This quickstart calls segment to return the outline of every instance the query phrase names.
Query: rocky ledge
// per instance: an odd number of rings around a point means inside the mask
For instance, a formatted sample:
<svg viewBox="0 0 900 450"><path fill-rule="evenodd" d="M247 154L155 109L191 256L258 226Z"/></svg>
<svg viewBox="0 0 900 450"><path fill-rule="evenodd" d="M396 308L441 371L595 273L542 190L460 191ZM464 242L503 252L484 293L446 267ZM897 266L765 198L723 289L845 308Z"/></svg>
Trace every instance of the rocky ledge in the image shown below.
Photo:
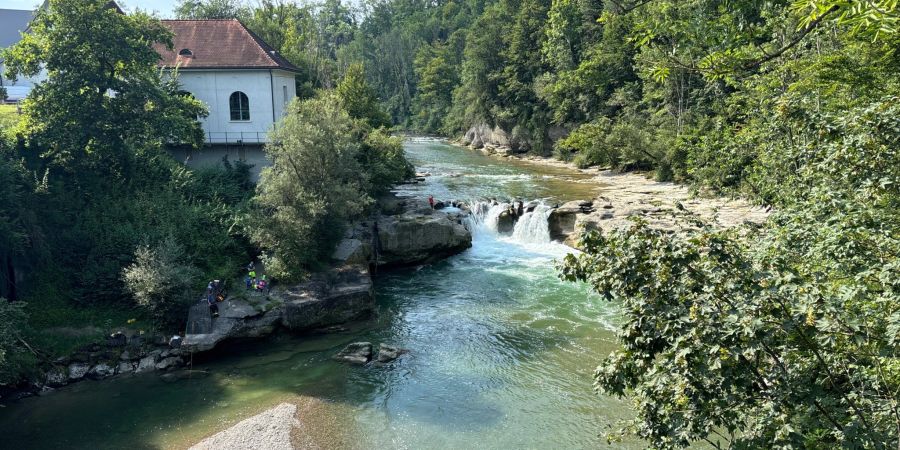
<svg viewBox="0 0 900 450"><path fill-rule="evenodd" d="M345 264L364 264L381 268L390 268L426 264L457 254L471 247L472 243L472 234L465 224L468 211L456 208L432 209L425 199L387 195L378 200L381 212L369 220L361 222L349 230L333 255L333 259Z"/></svg>

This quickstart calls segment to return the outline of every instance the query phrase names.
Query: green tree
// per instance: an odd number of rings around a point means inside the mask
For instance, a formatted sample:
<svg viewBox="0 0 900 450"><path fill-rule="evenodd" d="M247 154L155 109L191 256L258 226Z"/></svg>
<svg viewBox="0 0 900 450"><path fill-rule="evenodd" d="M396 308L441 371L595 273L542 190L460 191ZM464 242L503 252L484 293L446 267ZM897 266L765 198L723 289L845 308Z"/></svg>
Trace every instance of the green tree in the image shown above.
<svg viewBox="0 0 900 450"><path fill-rule="evenodd" d="M459 85L458 73L448 46L442 45L435 47L429 45L421 47L417 54L414 62L416 75L418 81L417 86L418 91L414 101L413 109L415 113L414 122L419 129L429 132L437 132L444 129L444 120L449 112L452 105L453 90Z"/></svg>
<svg viewBox="0 0 900 450"><path fill-rule="evenodd" d="M345 109L351 117L362 120L374 128L387 127L391 125L389 116L382 109L374 92L366 81L363 66L357 63L349 66L335 91L342 101Z"/></svg>
<svg viewBox="0 0 900 450"><path fill-rule="evenodd" d="M160 145L169 142L182 142L199 146L203 135L196 117L205 114L202 104L188 96L177 95L178 87L173 80L166 80L156 67L159 56L150 44L159 43L171 47L171 34L155 19L142 13L126 15L120 13L105 0L50 0L47 8L41 8L20 42L3 52L8 77L33 76L45 68L49 78L35 87L23 105L22 131L32 147L41 148L44 157L57 167L73 170L99 169L106 173L126 175L131 171L131 156L135 148Z"/></svg>
<svg viewBox="0 0 900 450"><path fill-rule="evenodd" d="M347 219L354 217L369 205L371 200L366 193L367 181L358 159L360 149L359 136L354 133L354 121L342 107L342 100L333 94L325 93L318 98L292 103L286 116L273 131L272 142L265 149L274 164L263 170L254 200L258 214L254 216L250 231L253 241L265 251L266 266L272 275L282 279L297 279L306 270L317 267L328 259Z"/></svg>
<svg viewBox="0 0 900 450"><path fill-rule="evenodd" d="M243 18L248 12L248 11L242 0L179 0L174 10L175 16L180 19L222 19Z"/></svg>

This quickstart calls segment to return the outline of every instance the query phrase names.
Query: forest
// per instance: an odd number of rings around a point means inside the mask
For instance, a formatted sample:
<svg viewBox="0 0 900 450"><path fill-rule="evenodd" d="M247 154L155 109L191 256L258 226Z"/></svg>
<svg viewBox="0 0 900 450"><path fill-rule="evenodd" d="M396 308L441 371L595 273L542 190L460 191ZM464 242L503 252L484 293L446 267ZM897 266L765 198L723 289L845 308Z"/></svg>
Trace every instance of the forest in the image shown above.
<svg viewBox="0 0 900 450"><path fill-rule="evenodd" d="M897 0L846 1L840 0L373 0L351 5L337 0L304 4L275 0L181 0L175 14L183 18L237 18L299 67L297 117L333 116L333 132L354 137L340 143L360 170L377 167L352 193L373 193L410 173L384 128L457 137L476 124L507 130L515 151L574 162L577 166L641 172L658 180L688 184L700 195L740 196L774 209L763 226L722 231L688 216L679 232L657 230L637 219L629 229L583 237L584 252L560 263L561 278L590 283L601 296L622 304L621 348L603 359L595 374L597 390L633 400L636 416L619 433L638 435L655 448L680 448L704 441L716 448L897 448L900 427L900 41ZM320 248L291 260L277 257L308 248L308 228L286 238L283 224L297 222L326 230L345 217L314 212L254 220L251 210L278 208L287 181L273 176L273 190L253 190L240 163L222 172L187 171L157 152L170 139L197 139L192 121L201 108L159 79L139 41L167 39L146 14L110 19L103 42L121 42L125 75L96 80L92 63L54 46L53 33L78 31L65 14L49 14L44 41L6 51L14 69L26 74L42 63L61 65L63 76L39 90L15 132L5 133L0 168L0 235L6 267L16 262L33 269L29 292L0 292L24 300L0 308L0 347L7 355L6 374L22 370L14 355L23 355L20 328L40 326L57 314L85 321L72 305L116 305L117 317L128 317L136 300L120 276L141 248L161 247L208 276L228 273L261 248L270 249L285 278L314 267ZM96 100L102 108L80 106L76 92L103 93L125 80L140 86L139 95ZM353 179L340 162L332 167L338 179ZM160 114L150 114L131 103L152 104ZM302 134L308 125L298 120L290 129ZM312 181L303 191L316 195Z"/></svg>

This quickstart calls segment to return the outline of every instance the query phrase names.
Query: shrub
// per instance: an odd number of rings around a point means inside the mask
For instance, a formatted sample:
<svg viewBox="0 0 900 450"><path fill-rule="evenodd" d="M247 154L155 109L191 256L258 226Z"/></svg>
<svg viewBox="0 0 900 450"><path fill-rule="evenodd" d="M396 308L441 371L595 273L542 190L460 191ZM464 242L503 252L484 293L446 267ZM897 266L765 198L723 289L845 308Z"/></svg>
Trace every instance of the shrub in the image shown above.
<svg viewBox="0 0 900 450"><path fill-rule="evenodd" d="M176 322L183 317L190 304L197 298L197 289L200 271L189 262L183 247L170 235L155 245L141 245L135 252L135 262L123 270L122 275L127 290L132 294L137 305L148 310L156 319L168 323Z"/></svg>

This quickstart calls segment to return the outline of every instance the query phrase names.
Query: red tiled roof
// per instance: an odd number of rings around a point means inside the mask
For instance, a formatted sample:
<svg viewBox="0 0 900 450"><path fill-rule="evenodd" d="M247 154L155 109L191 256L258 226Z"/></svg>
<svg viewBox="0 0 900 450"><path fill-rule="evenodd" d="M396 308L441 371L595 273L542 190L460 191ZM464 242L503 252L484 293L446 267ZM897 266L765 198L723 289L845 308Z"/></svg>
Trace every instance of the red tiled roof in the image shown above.
<svg viewBox="0 0 900 450"><path fill-rule="evenodd" d="M161 56L159 66L169 68L179 67L185 69L279 69L291 71L300 71L236 19L226 20L163 20L162 24L174 33L172 52L157 43L154 47ZM185 49L190 50L193 56L180 56L179 52Z"/></svg>

